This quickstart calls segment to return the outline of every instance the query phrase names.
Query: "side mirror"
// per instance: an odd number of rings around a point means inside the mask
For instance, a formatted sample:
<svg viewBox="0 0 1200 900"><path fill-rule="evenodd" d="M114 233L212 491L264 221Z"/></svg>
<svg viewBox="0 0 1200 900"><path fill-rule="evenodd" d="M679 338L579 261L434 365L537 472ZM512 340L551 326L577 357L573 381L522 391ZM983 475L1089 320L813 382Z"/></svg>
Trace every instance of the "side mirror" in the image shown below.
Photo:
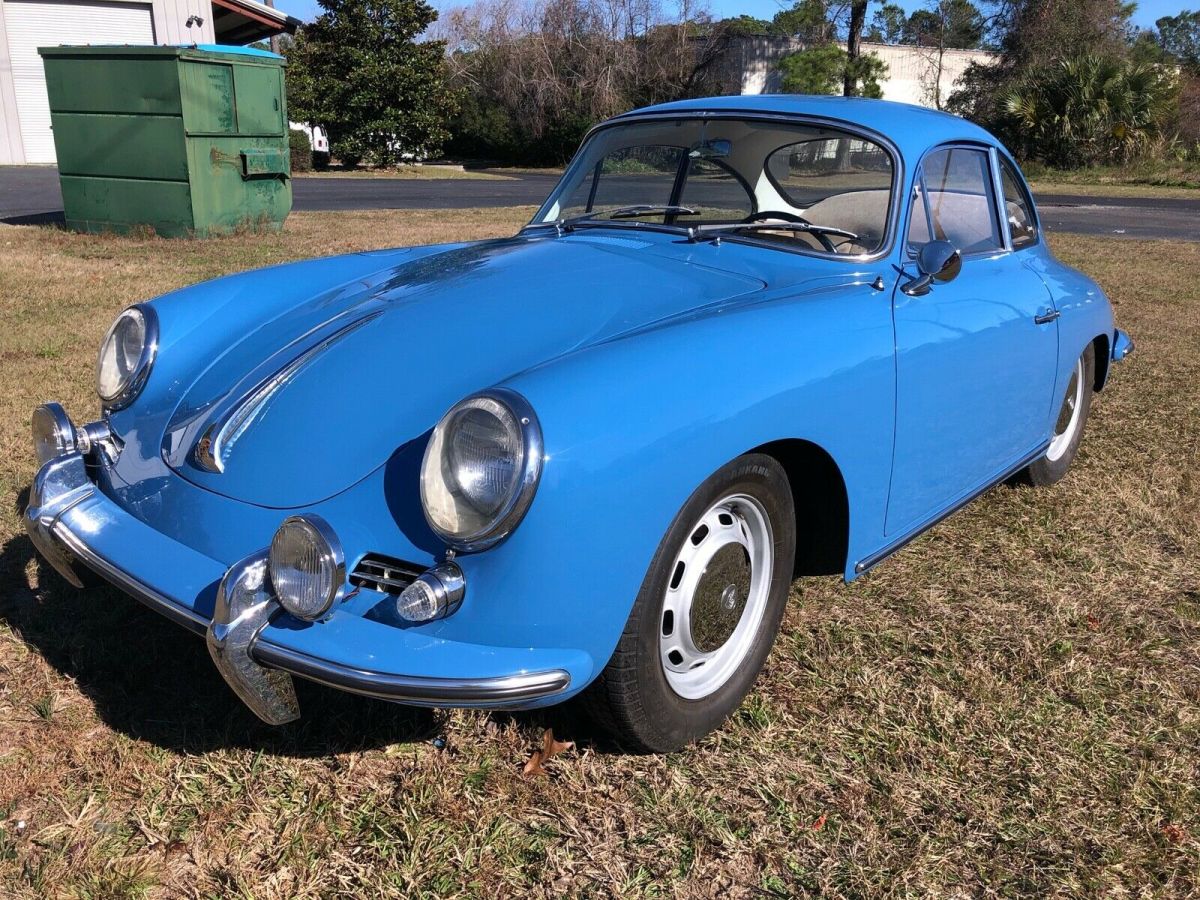
<svg viewBox="0 0 1200 900"><path fill-rule="evenodd" d="M917 265L920 275L901 286L901 291L910 296L922 296L928 293L934 282L948 282L956 278L961 270L961 256L956 248L950 242L942 240L934 240L923 245L917 253Z"/></svg>

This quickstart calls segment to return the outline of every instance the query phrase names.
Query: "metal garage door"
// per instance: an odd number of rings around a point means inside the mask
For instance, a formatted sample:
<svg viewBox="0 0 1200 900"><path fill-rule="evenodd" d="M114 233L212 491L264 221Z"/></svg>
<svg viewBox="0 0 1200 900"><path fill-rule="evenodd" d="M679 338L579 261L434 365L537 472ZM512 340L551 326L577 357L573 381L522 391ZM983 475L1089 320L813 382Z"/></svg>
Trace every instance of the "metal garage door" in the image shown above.
<svg viewBox="0 0 1200 900"><path fill-rule="evenodd" d="M150 5L136 3L48 2L41 0L5 0L4 7L19 121L26 161L32 163L54 163L55 155L43 66L36 47L43 46L86 44L151 44L155 43Z"/></svg>

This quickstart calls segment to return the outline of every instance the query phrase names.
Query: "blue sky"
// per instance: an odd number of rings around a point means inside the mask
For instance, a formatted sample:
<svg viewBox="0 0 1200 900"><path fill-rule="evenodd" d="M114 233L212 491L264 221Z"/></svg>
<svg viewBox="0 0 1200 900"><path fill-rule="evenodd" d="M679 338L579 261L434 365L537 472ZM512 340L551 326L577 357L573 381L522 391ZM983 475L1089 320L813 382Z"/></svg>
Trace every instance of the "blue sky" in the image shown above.
<svg viewBox="0 0 1200 900"><path fill-rule="evenodd" d="M736 16L744 13L769 20L777 11L791 4L772 0L710 0L711 12L717 17ZM1200 7L1200 0L1140 0L1133 20L1142 27L1151 27L1160 16L1176 14L1183 9ZM276 7L303 20L312 19L320 10L315 0L276 0ZM465 4L459 0L431 0L433 6L439 10ZM924 5L920 0L898 0L900 5L911 11ZM868 19L879 6L878 0L873 0L868 10Z"/></svg>

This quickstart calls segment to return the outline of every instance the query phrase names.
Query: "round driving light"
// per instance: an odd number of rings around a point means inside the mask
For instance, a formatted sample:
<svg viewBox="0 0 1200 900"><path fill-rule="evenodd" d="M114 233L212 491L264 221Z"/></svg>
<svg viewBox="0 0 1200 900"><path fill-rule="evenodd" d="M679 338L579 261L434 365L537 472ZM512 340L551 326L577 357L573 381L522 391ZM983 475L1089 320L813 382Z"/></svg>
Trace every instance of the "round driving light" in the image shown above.
<svg viewBox="0 0 1200 900"><path fill-rule="evenodd" d="M157 352L158 338L157 317L152 307L139 303L123 311L114 322L101 345L96 371L96 391L109 409L120 409L132 402L144 386Z"/></svg>
<svg viewBox="0 0 1200 900"><path fill-rule="evenodd" d="M39 463L44 465L48 461L76 449L76 431L69 417L59 403L47 403L35 409L31 421L31 429L35 452Z"/></svg>
<svg viewBox="0 0 1200 900"><path fill-rule="evenodd" d="M504 539L517 527L527 511L539 482L543 458L542 435L536 415L524 397L508 389L494 389L467 398L454 406L435 427L423 460L421 476L422 506L431 528L454 549L468 552L485 549Z"/></svg>
<svg viewBox="0 0 1200 900"><path fill-rule="evenodd" d="M422 574L400 594L396 603L396 609L401 618L414 623L424 622L444 617L454 612L459 606L465 593L465 579L461 569L455 562L444 562Z"/></svg>
<svg viewBox="0 0 1200 900"><path fill-rule="evenodd" d="M340 544L331 527L319 515L291 516L283 522L272 540L269 552L268 566L273 588L282 606L291 614L306 620L318 619L328 611L345 590L345 563Z"/></svg>

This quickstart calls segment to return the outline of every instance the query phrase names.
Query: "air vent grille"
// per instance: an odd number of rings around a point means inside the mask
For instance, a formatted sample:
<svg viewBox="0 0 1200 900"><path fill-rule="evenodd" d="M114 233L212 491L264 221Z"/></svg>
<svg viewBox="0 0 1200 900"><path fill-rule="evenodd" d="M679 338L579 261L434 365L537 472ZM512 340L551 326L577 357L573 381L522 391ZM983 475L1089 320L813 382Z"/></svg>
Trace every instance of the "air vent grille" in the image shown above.
<svg viewBox="0 0 1200 900"><path fill-rule="evenodd" d="M362 587L390 594L399 594L424 571L424 567L377 554L368 554L358 564L349 577L350 583L357 587Z"/></svg>

